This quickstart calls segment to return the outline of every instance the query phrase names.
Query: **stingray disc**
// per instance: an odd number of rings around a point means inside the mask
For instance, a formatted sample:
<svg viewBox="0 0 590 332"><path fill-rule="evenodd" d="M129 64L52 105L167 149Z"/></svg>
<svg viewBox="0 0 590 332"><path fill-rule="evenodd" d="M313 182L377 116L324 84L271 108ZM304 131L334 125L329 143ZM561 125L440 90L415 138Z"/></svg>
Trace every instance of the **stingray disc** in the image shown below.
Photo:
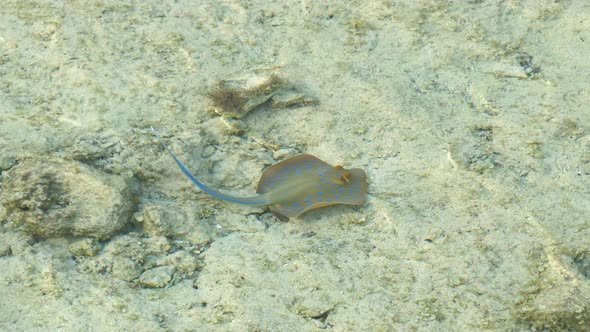
<svg viewBox="0 0 590 332"><path fill-rule="evenodd" d="M362 205L366 202L366 175L364 171L358 168L346 169L339 166L333 166L309 154L300 154L282 161L265 169L258 183L257 190L258 194L270 193L272 201L270 207L272 212L290 218L296 217L305 212L314 209L335 204Z"/></svg>

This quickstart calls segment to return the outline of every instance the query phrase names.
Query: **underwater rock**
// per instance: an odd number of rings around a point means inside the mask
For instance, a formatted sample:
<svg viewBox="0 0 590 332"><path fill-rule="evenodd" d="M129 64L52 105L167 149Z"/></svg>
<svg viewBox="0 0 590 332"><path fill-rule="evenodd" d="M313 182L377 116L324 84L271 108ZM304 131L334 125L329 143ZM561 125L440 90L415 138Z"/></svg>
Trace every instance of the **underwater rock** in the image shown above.
<svg viewBox="0 0 590 332"><path fill-rule="evenodd" d="M270 106L275 109L280 108L284 108L304 106L313 104L315 102L314 99L302 93L295 91L289 91L285 90L277 93L271 99Z"/></svg>
<svg viewBox="0 0 590 332"><path fill-rule="evenodd" d="M72 242L68 247L68 252L77 257L92 257L96 256L99 251L101 250L101 246L100 246L98 241L88 238L84 238L86 239L82 239Z"/></svg>
<svg viewBox="0 0 590 332"><path fill-rule="evenodd" d="M128 223L134 205L130 187L130 177L107 174L77 161L65 161L57 158L45 159L38 158L23 161L8 172L5 177L0 195L0 201L7 211L8 219L18 225L22 225L28 234L44 238L71 236L89 237L103 240L111 237L122 229Z"/></svg>
<svg viewBox="0 0 590 332"><path fill-rule="evenodd" d="M187 217L186 213L191 214L194 218L201 219L208 218L214 211L202 206L191 208L179 206L175 204L164 205L147 204L143 205L141 212L136 213L135 217L135 221L143 226L145 233L151 236L161 236L170 238L186 240L194 244L201 244L210 242L216 237L219 231L216 227L206 222L201 222L195 223L191 218Z"/></svg>
<svg viewBox="0 0 590 332"><path fill-rule="evenodd" d="M0 257L8 256L12 254L12 250L10 242L9 242L5 239L9 236L1 233L0 234Z"/></svg>
<svg viewBox="0 0 590 332"><path fill-rule="evenodd" d="M578 269L576 263L577 258L584 256L572 257L568 255L548 253L533 265L535 279L530 280L531 286L521 294L522 301L519 305L519 319L532 325L530 330L539 331L590 331L590 284L583 270Z"/></svg>
<svg viewBox="0 0 590 332"><path fill-rule="evenodd" d="M237 79L223 80L219 81L216 85L208 94L213 102L211 109L214 112L225 117L234 118L241 118L251 111L264 104L270 101L271 108L281 108L308 105L314 103L314 98L307 96L303 93L295 86L275 74L268 75L253 75Z"/></svg>
<svg viewBox="0 0 590 332"><path fill-rule="evenodd" d="M143 268L141 264L128 257L112 257L112 275L117 278L123 280L128 281L132 281L138 278L143 272Z"/></svg>
<svg viewBox="0 0 590 332"><path fill-rule="evenodd" d="M458 164L468 170L481 174L492 172L496 168L502 165L500 153L496 151L494 140L494 133L493 128L486 126L478 126L471 129L470 133L465 136L465 138L453 144L450 153L456 158Z"/></svg>
<svg viewBox="0 0 590 332"><path fill-rule="evenodd" d="M174 266L162 266L153 268L146 271L140 276L139 281L142 286L148 288L162 288L168 285L172 280L174 270Z"/></svg>

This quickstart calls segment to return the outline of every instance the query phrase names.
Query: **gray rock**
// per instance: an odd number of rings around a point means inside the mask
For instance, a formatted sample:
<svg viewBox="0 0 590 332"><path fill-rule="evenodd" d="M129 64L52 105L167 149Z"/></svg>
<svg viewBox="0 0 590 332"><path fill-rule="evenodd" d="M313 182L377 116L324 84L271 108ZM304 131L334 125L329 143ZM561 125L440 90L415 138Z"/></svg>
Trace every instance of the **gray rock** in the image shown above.
<svg viewBox="0 0 590 332"><path fill-rule="evenodd" d="M29 234L43 238L60 237L74 235L102 239L108 239L121 230L130 219L134 205L130 188L130 176L125 176L108 174L76 161L65 161L54 157L24 160L6 174L0 195L0 203L5 207L8 218L18 225L22 225Z"/></svg>
<svg viewBox="0 0 590 332"><path fill-rule="evenodd" d="M161 267L156 267L146 271L141 275L139 281L142 286L149 288L162 288L169 284L172 278L174 271L174 266L163 266Z"/></svg>
<svg viewBox="0 0 590 332"><path fill-rule="evenodd" d="M87 238L76 241L72 242L68 247L68 251L72 254L79 257L94 257L99 252L101 248L98 241L91 239Z"/></svg>
<svg viewBox="0 0 590 332"><path fill-rule="evenodd" d="M119 279L127 281L131 281L137 279L141 274L143 270L141 264L140 264L129 258L125 257L117 257L113 259L112 272L113 276Z"/></svg>

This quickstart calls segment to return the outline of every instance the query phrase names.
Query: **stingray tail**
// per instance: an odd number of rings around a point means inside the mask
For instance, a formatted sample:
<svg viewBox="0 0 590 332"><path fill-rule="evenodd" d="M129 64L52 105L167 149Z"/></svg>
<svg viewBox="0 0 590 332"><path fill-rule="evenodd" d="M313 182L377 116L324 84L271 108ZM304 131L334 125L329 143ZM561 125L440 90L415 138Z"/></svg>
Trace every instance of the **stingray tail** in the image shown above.
<svg viewBox="0 0 590 332"><path fill-rule="evenodd" d="M240 204L253 205L266 205L270 204L270 199L266 194L249 197L240 197L224 194L208 186L196 178L177 157L170 148L163 140L154 128L150 127L151 129L162 145L167 151L187 178L203 191L212 196L217 198L231 202Z"/></svg>

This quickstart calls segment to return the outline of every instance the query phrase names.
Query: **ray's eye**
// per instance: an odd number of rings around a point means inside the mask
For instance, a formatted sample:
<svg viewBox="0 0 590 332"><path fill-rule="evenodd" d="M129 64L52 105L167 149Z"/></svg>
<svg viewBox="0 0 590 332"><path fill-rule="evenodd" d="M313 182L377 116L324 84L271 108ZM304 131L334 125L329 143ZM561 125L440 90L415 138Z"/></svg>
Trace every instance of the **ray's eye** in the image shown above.
<svg viewBox="0 0 590 332"><path fill-rule="evenodd" d="M339 179L343 184L349 183L352 175L350 172L344 172L340 175Z"/></svg>
<svg viewBox="0 0 590 332"><path fill-rule="evenodd" d="M348 171L344 169L341 165L338 165L333 168L335 172L333 176L334 182L341 185L346 184L348 184L351 180L352 174Z"/></svg>

